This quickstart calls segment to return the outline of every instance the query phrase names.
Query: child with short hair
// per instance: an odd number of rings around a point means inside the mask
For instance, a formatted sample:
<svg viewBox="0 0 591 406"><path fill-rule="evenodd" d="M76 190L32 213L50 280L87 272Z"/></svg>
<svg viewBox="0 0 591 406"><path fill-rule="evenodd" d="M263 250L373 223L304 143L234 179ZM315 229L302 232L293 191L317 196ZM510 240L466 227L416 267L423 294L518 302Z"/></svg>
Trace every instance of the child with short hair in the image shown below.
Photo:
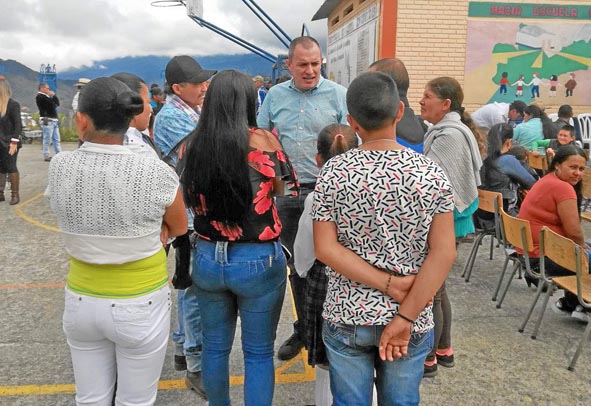
<svg viewBox="0 0 591 406"><path fill-rule="evenodd" d="M334 157L323 166L315 190L312 214L316 257L328 266L328 286L323 315L324 320L323 337L327 352L334 405L370 405L375 376L379 404L418 404L424 361L433 344L433 316L429 302L443 283L456 257L453 217L453 193L450 183L441 168L429 159L401 146L396 140L396 123L401 119L404 110L393 79L380 72L367 72L354 79L347 91L348 123L364 142L361 146Z"/></svg>
<svg viewBox="0 0 591 406"><path fill-rule="evenodd" d="M322 327L323 323L322 314L326 294L328 278L326 274L326 265L316 259L314 249L312 219L311 215L314 192L312 192L305 198L304 209L299 221L298 228L294 243L294 259L296 271L301 278L306 278L306 290L304 306L304 343L308 353L308 364L316 368L315 402L316 406L327 406L332 405L328 372L328 361L324 344L322 340ZM358 146L358 139L356 134L348 125L340 124L332 124L322 129L318 135L316 161L320 168L331 158Z"/></svg>
<svg viewBox="0 0 591 406"><path fill-rule="evenodd" d="M575 143L575 128L569 124L565 124L559 129L556 139L547 139L535 141L532 144L532 156L539 156L540 154L538 150L540 148L546 148L545 153L549 158L553 158L556 152L561 146L573 144Z"/></svg>

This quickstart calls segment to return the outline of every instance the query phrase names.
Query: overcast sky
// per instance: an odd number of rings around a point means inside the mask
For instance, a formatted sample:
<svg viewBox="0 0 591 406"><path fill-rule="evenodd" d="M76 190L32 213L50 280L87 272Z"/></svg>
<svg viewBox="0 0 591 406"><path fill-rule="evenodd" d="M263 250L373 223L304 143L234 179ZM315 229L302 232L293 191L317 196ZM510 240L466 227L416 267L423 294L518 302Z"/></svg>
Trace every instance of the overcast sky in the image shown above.
<svg viewBox="0 0 591 406"><path fill-rule="evenodd" d="M0 0L0 59L14 59L36 70L43 63L57 64L58 70L85 65L90 66L94 61L126 56L163 55L171 56L180 54L203 55L247 53L244 49L198 25L187 16L184 7L158 8L151 6L151 0ZM283 46L241 0L204 0L204 19L274 54L286 51ZM325 44L326 31L326 20L312 23L311 18L325 0L282 1L278 0L255 0L257 4L279 24L292 38L300 35L302 23L306 23L312 34Z"/></svg>

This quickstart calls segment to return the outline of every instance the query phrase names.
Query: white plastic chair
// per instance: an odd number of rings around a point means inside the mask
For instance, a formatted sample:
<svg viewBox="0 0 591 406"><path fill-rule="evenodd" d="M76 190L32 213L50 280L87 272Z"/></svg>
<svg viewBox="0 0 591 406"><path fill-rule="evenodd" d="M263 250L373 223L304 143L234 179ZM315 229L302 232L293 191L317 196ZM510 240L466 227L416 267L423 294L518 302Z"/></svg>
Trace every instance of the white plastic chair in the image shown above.
<svg viewBox="0 0 591 406"><path fill-rule="evenodd" d="M577 116L579 122L581 137L584 145L591 144L591 113L582 113Z"/></svg>

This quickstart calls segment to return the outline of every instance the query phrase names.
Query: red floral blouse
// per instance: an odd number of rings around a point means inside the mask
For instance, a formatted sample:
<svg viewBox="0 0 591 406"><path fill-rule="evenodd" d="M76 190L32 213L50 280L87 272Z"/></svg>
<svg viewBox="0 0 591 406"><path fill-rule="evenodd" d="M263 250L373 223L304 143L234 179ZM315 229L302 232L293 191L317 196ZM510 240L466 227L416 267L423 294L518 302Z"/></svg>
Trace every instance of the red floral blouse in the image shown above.
<svg viewBox="0 0 591 406"><path fill-rule="evenodd" d="M292 195L297 195L299 186L295 172L286 153L280 150L273 152L265 151L251 147L248 154L249 176L253 192L253 200L248 214L242 224L231 227L222 223L208 219L201 206L194 208L195 213L194 224L195 230L200 237L213 241L260 242L278 239L282 228L282 225L278 216L273 191L273 182L275 177L279 177L286 182L286 190L291 191Z"/></svg>

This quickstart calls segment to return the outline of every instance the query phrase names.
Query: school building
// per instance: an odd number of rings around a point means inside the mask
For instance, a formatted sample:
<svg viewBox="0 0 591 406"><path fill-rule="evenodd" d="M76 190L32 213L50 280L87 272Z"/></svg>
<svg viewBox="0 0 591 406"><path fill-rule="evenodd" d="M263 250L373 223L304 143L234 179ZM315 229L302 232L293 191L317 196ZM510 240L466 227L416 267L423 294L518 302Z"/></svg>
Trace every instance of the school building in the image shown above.
<svg viewBox="0 0 591 406"><path fill-rule="evenodd" d="M464 106L471 112L484 104L496 101L510 102L516 99L529 103L536 101L544 105L547 113L554 113L561 104L571 104L576 114L591 111L591 70L591 1L556 1L549 3L534 0L505 2L493 1L441 0L325 0L314 16L314 20L327 19L328 35L326 58L328 77L346 86L358 74L366 70L369 64L376 60L387 57L397 57L405 63L410 75L409 103L416 110L425 85L429 80L439 76L453 76L463 85L465 94ZM539 97L532 97L533 77L540 77ZM506 91L501 90L502 77L507 77ZM567 96L566 90L574 85L572 95ZM516 96L518 87L522 87L522 96Z"/></svg>

